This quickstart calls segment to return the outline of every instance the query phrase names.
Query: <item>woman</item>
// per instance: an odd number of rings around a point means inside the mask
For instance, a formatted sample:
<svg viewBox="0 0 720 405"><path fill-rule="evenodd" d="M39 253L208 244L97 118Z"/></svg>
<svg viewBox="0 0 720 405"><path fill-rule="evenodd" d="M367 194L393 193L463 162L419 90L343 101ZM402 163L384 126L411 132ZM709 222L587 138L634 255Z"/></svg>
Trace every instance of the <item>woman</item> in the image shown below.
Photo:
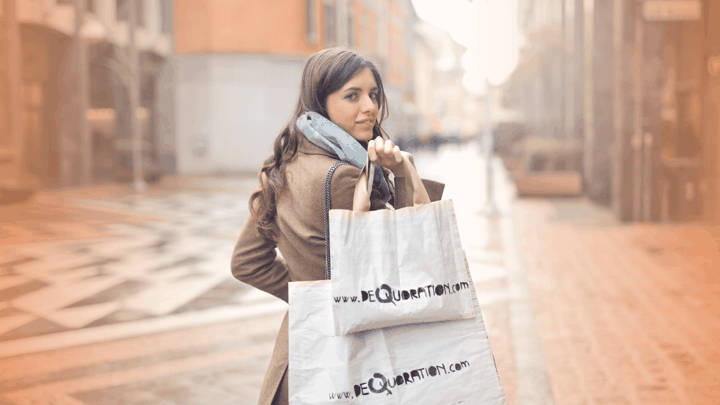
<svg viewBox="0 0 720 405"><path fill-rule="evenodd" d="M384 167L384 180L375 182L371 196L371 209L384 209L387 202L398 208L404 207L406 194L401 152L387 137L380 126L387 115L387 103L379 73L371 62L350 50L334 48L321 51L311 56L303 71L300 96L294 115L274 142L274 153L266 161L259 174L260 189L253 193L249 201L250 215L244 225L234 250L231 265L233 275L240 280L288 302L288 281L323 280L325 270L325 247L323 195L325 180L330 167L339 160L335 154L311 143L295 125L296 119L308 110L317 112L343 129L367 150L371 161ZM259 404L288 404L287 376L288 356L288 319L286 314L277 339L271 361L262 386ZM361 169L348 165L338 166L332 179L330 189L332 209L352 209L354 191ZM440 200L443 184L423 180L431 200ZM394 175L394 189L390 180L390 172ZM282 258L276 256L275 247L282 253Z"/></svg>

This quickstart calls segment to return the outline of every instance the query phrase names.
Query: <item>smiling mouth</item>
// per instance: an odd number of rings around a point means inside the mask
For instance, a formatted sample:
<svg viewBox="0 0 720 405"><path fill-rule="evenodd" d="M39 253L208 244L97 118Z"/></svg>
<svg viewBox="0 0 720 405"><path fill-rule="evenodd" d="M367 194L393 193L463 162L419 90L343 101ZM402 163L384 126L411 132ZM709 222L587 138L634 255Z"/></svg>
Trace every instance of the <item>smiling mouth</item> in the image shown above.
<svg viewBox="0 0 720 405"><path fill-rule="evenodd" d="M372 124L375 121L373 120L365 120L367 121L356 122L357 124L362 125Z"/></svg>

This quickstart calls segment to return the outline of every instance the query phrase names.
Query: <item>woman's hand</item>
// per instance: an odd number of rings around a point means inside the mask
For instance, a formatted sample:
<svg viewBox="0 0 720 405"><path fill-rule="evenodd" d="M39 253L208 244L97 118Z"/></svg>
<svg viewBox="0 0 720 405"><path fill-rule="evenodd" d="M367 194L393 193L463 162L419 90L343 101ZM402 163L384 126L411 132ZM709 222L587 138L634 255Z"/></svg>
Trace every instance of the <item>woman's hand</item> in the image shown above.
<svg viewBox="0 0 720 405"><path fill-rule="evenodd" d="M407 157L410 162L414 164L412 156L409 153L401 151L398 146L394 145L392 141L383 139L379 137L368 142L368 154L371 162L379 165L390 170L397 177L405 177L405 170L403 164L403 156Z"/></svg>

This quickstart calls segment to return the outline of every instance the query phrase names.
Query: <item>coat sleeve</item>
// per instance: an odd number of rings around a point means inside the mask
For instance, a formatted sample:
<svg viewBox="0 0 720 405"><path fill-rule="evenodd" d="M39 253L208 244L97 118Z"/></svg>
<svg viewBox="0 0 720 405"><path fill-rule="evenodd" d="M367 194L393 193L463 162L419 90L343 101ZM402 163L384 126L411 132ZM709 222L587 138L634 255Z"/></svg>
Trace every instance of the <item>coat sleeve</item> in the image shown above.
<svg viewBox="0 0 720 405"><path fill-rule="evenodd" d="M423 184L425 187L431 202L433 202L441 200L444 190L445 184L431 180L422 179ZM398 209L406 207L406 188L405 190L406 180L404 177L395 177L395 186L396 194L394 207Z"/></svg>
<svg viewBox="0 0 720 405"><path fill-rule="evenodd" d="M425 187L431 202L433 202L441 200L444 190L445 184L440 182L435 181L426 179L422 179L423 184Z"/></svg>
<svg viewBox="0 0 720 405"><path fill-rule="evenodd" d="M277 257L276 244L261 237L256 230L254 217L248 215L232 254L231 265L231 271L234 277L243 282L288 302L288 289L289 275L285 261L281 257Z"/></svg>
<svg viewBox="0 0 720 405"><path fill-rule="evenodd" d="M352 210L354 192L356 184L362 170L349 165L341 165L336 170L331 182L331 209L341 209ZM429 197L432 202L441 200L444 190L445 184L431 180L421 179L425 187ZM399 209L405 207L405 177L395 177L395 189L394 208ZM371 201L372 209L379 209L382 205L382 201Z"/></svg>
<svg viewBox="0 0 720 405"><path fill-rule="evenodd" d="M331 209L335 209L352 210L355 187L362 170L350 165L339 165L332 177L330 191L331 205Z"/></svg>

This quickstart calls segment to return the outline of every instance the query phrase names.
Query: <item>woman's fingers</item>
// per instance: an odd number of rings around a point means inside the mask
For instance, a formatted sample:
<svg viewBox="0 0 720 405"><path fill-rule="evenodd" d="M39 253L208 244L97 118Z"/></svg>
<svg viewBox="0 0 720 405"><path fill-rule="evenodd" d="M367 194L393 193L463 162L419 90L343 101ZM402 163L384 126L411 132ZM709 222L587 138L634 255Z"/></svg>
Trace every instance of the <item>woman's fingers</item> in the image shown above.
<svg viewBox="0 0 720 405"><path fill-rule="evenodd" d="M368 142L368 152L371 162L379 164L382 166L390 168L402 162L402 153L399 148L391 140L384 140L381 138L377 138Z"/></svg>
<svg viewBox="0 0 720 405"><path fill-rule="evenodd" d="M368 143L368 152L369 158L372 163L378 163L378 156L375 145L375 140L370 140Z"/></svg>
<svg viewBox="0 0 720 405"><path fill-rule="evenodd" d="M386 159L387 157L388 161L388 162L397 163L393 151L395 145L390 141L386 141L384 145L384 154Z"/></svg>
<svg viewBox="0 0 720 405"><path fill-rule="evenodd" d="M396 144L393 149L393 155L395 159L396 162L401 163L403 159L402 154L399 147Z"/></svg>
<svg viewBox="0 0 720 405"><path fill-rule="evenodd" d="M379 137L374 139L375 150L381 160L384 156L384 142L383 138Z"/></svg>

